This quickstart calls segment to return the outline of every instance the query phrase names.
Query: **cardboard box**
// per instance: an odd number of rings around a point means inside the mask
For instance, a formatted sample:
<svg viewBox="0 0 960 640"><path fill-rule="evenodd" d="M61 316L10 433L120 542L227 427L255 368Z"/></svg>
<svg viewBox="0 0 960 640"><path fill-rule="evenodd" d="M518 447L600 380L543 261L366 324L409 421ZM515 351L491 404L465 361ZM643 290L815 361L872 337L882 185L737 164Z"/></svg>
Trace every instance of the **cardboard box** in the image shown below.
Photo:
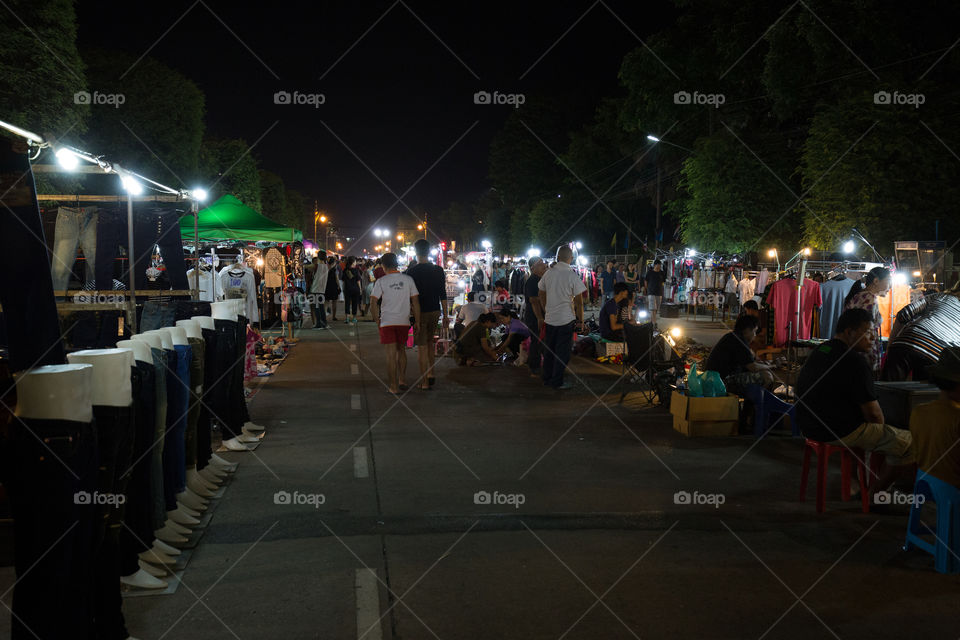
<svg viewBox="0 0 960 640"><path fill-rule="evenodd" d="M731 393L724 397L711 398L701 397L689 397L678 391L674 391L671 398L671 411L674 429L689 437L704 437L733 436L738 434L739 416L739 398Z"/></svg>
<svg viewBox="0 0 960 640"><path fill-rule="evenodd" d="M625 343L621 342L607 342L601 341L597 343L597 357L610 356L625 353Z"/></svg>

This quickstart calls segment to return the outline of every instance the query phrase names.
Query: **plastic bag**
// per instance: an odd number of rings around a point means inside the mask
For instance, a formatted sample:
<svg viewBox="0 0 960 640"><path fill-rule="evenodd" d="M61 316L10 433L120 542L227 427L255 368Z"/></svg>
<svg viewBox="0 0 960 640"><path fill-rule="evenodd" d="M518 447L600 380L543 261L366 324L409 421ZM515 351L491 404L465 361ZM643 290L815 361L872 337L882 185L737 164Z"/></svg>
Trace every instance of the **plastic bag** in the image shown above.
<svg viewBox="0 0 960 640"><path fill-rule="evenodd" d="M719 373L715 371L708 371L704 374L702 387L704 397L726 397L726 392L725 385Z"/></svg>
<svg viewBox="0 0 960 640"><path fill-rule="evenodd" d="M696 363L691 368L687 378L688 394L689 397L703 397L703 382L699 373L698 374Z"/></svg>

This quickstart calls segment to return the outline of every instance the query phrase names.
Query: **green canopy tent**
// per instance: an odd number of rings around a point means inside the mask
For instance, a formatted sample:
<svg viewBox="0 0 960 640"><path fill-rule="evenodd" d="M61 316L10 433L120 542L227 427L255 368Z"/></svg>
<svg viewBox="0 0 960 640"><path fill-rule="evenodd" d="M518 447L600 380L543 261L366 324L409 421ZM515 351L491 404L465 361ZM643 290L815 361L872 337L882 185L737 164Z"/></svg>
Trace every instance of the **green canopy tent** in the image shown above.
<svg viewBox="0 0 960 640"><path fill-rule="evenodd" d="M242 203L235 197L226 193L215 202L198 212L197 227L200 241L235 240L252 242L259 241L287 242L302 241L303 235L301 231L283 226L265 217ZM181 237L185 240L193 240L195 236L194 218L191 214L180 219Z"/></svg>

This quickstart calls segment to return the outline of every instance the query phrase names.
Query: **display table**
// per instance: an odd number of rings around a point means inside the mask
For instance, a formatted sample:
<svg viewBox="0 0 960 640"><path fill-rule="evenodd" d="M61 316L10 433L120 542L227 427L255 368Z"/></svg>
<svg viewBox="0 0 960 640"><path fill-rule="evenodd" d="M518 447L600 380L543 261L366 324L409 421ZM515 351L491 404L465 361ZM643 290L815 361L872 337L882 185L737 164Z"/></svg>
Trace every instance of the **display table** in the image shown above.
<svg viewBox="0 0 960 640"><path fill-rule="evenodd" d="M925 382L904 381L902 382L876 382L875 386L879 403L884 415L885 423L903 429L908 429L910 416L914 407L934 401L939 395L939 390L935 385Z"/></svg>

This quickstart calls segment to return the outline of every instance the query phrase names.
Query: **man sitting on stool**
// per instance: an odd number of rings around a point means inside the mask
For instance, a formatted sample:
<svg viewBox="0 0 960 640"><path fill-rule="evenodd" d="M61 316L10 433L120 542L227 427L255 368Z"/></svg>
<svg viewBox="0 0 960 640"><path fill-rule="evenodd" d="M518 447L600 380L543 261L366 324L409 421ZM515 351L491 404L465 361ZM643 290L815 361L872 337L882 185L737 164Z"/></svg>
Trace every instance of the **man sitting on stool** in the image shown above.
<svg viewBox="0 0 960 640"><path fill-rule="evenodd" d="M828 444L886 454L886 464L878 479L869 479L871 494L887 488L899 470L889 466L911 465L914 461L911 446L911 432L885 424L884 417L875 393L872 369L862 354L870 352L875 336L872 315L864 309L854 308L846 311L840 316L834 338L814 349L800 373L796 387L798 424L804 437Z"/></svg>
<svg viewBox="0 0 960 640"><path fill-rule="evenodd" d="M723 336L711 351L705 365L707 371L717 371L729 391L738 395L744 395L746 385L757 384L773 390L778 385L774 378L770 365L757 361L754 353L749 346L756 336L758 327L758 319L750 315L742 315L737 319L733 331Z"/></svg>
<svg viewBox="0 0 960 640"><path fill-rule="evenodd" d="M928 368L927 372L931 381L941 390L939 398L933 402L915 407L910 418L910 431L912 438L912 449L920 470L960 489L960 446L954 446L960 439L960 347L948 347L941 352L938 364Z"/></svg>
<svg viewBox="0 0 960 640"><path fill-rule="evenodd" d="M623 342L623 325L620 319L620 313L623 306L627 303L629 296L629 286L624 282L618 282L613 285L613 297L605 303L601 309L599 321L601 338L611 341Z"/></svg>

